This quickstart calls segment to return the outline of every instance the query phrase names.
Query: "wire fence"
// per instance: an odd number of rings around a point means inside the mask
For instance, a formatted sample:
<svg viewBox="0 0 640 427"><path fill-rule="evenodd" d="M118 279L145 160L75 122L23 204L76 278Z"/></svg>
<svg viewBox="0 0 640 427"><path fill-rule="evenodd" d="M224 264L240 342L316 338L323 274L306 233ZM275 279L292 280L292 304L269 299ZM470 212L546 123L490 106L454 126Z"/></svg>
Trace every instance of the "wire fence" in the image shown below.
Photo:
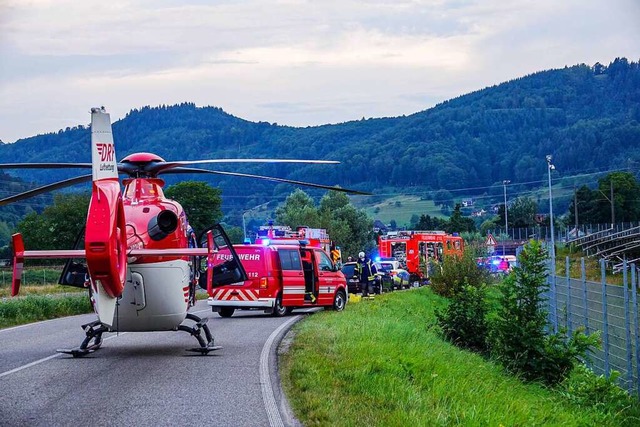
<svg viewBox="0 0 640 427"><path fill-rule="evenodd" d="M600 330L602 339L602 348L591 351L586 364L597 374L609 377L613 371L619 372L618 383L621 387L640 397L640 340L638 298L638 285L639 275L636 265L624 263L623 273L623 285L609 285L606 281L604 260L600 262L601 272L601 282L586 281L585 258L581 258L581 279L570 278L568 273L564 276L548 276L549 289L547 295L550 328L555 332L564 327L570 335L580 327L584 328L587 334ZM566 271L569 272L570 258L566 257Z"/></svg>
<svg viewBox="0 0 640 427"><path fill-rule="evenodd" d="M22 271L21 282L21 286L37 286L51 284L57 284L62 270L62 266L47 266L43 267L30 267ZM13 271L9 268L0 268L0 287L11 287Z"/></svg>

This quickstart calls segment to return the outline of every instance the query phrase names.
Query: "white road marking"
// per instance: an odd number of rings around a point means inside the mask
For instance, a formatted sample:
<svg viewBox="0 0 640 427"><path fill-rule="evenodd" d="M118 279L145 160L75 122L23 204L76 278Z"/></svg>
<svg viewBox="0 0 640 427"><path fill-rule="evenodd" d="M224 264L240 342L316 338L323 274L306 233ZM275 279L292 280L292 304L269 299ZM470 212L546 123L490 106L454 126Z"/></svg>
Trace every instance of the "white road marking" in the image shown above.
<svg viewBox="0 0 640 427"><path fill-rule="evenodd" d="M271 384L271 378L269 370L269 356L271 347L276 338L283 329L287 328L290 324L295 322L302 316L296 315L281 325L274 331L271 334L265 343L261 352L259 369L262 394L265 407L269 420L270 427L284 427L284 424L276 403L272 385Z"/></svg>
<svg viewBox="0 0 640 427"><path fill-rule="evenodd" d="M0 373L0 378L23 370L55 358L59 357L63 355L63 353L57 353L50 356L35 361L27 364L2 373ZM117 337L117 336L126 334L126 332L121 333L104 338L103 341L106 341Z"/></svg>
<svg viewBox="0 0 640 427"><path fill-rule="evenodd" d="M0 328L0 333L11 331L23 328L41 324L57 321L67 318L68 316L67 317L63 317L51 319L35 322L25 324L7 328L1 329ZM80 316L90 314L94 313L93 312L91 313L81 314L77 316Z"/></svg>

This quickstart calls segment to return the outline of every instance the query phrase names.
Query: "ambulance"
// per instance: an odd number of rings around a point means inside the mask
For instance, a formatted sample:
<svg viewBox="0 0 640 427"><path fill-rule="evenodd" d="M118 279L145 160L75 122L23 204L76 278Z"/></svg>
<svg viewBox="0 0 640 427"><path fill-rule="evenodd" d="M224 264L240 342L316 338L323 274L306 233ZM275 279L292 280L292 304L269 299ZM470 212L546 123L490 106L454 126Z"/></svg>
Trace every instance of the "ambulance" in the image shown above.
<svg viewBox="0 0 640 427"><path fill-rule="evenodd" d="M208 305L222 317L231 317L236 310L261 310L275 316L284 316L297 308L320 307L341 311L345 308L347 301L347 286L345 277L326 251L320 247L310 246L307 240L277 239L264 239L258 244L233 245L247 274L248 280L209 289ZM222 251L214 255L214 264L218 263L231 255Z"/></svg>

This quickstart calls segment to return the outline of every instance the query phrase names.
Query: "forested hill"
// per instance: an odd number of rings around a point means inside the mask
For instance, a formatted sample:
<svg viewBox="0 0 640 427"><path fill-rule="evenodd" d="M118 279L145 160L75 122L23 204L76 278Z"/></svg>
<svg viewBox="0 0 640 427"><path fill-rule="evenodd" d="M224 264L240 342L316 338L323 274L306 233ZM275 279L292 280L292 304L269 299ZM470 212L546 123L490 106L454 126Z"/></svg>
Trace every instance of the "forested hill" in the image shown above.
<svg viewBox="0 0 640 427"><path fill-rule="evenodd" d="M396 188L399 194L417 186L421 191L485 187L508 178L514 183L540 180L546 173L545 154L553 154L555 165L567 175L587 171L622 168L630 161L640 161L640 65L622 58L609 64L581 65L540 72L456 98L424 111L405 117L370 119L316 127L296 128L262 122L254 123L229 115L219 108L209 107L199 108L189 103L174 106L148 107L134 110L113 126L118 158L137 151L153 152L168 160L219 158L311 158L340 160L342 164L337 166L245 165L221 166L216 169L262 174L370 190ZM90 161L88 129L87 125L0 145L0 162ZM239 178L222 177L211 182L222 187L225 204L251 207L275 195L289 194L293 187ZM28 174L29 178L43 181L72 176L62 170Z"/></svg>

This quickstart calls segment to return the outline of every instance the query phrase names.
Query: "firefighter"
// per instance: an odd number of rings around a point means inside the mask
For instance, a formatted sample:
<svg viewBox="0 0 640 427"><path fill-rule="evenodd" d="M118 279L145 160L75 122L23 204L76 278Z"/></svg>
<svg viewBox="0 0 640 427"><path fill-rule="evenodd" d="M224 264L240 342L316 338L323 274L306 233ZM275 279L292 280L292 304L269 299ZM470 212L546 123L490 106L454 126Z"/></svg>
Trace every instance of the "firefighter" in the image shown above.
<svg viewBox="0 0 640 427"><path fill-rule="evenodd" d="M374 298L369 294L373 294L373 286L377 270L375 265L370 259L366 257L364 252L360 252L358 260L356 266L356 271L362 291L362 296L367 297Z"/></svg>
<svg viewBox="0 0 640 427"><path fill-rule="evenodd" d="M342 262L341 259L341 251L339 247L332 245L330 255L331 253L331 258L334 263L335 264L339 266L340 266Z"/></svg>

